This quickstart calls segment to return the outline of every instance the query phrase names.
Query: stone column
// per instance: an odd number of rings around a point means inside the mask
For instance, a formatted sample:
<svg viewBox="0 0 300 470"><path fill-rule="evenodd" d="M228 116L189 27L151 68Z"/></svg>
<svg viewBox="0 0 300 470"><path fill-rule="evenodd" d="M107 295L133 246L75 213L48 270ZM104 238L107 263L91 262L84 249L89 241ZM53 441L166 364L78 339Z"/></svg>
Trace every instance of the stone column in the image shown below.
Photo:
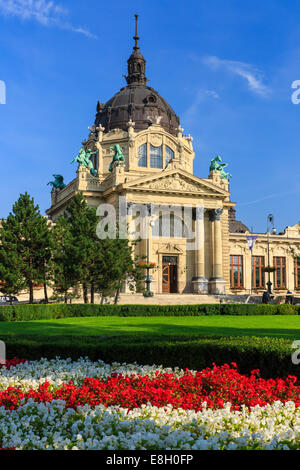
<svg viewBox="0 0 300 470"><path fill-rule="evenodd" d="M195 294L208 294L208 281L205 277L205 266L204 237L204 217L205 209L203 206L199 206L196 208L195 221L195 235L196 239L195 260L195 277L192 278L193 290Z"/></svg>
<svg viewBox="0 0 300 470"><path fill-rule="evenodd" d="M213 235L213 277L209 281L209 292L212 294L225 294L225 281L223 278L223 271L222 266L223 262L222 251L222 238L221 221L221 217L223 209L220 208L209 211L209 215L210 221L213 225L212 229Z"/></svg>

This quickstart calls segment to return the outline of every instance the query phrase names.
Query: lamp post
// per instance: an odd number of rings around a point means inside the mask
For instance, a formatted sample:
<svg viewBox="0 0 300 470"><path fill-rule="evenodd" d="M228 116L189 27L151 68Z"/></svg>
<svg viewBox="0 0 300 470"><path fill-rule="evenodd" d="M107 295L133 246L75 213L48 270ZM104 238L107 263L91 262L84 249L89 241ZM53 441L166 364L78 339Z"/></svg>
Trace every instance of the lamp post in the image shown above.
<svg viewBox="0 0 300 470"><path fill-rule="evenodd" d="M270 261L270 237L269 239L270 234L269 229L270 231L270 224L272 227L272 234L275 235L276 233L276 229L274 225L274 216L271 214L269 214L267 218L267 243L268 263L268 283L267 281L268 294L272 295L272 283L270 277L271 272Z"/></svg>
<svg viewBox="0 0 300 470"><path fill-rule="evenodd" d="M155 222L151 220L148 224L148 218L147 220L147 264L146 269L147 273L145 281L146 285L146 292L143 293L144 297L152 297L155 295L154 294L151 290L151 285L152 279L150 275L150 269L153 269L150 265L150 239L149 234L150 230L154 227L155 223Z"/></svg>

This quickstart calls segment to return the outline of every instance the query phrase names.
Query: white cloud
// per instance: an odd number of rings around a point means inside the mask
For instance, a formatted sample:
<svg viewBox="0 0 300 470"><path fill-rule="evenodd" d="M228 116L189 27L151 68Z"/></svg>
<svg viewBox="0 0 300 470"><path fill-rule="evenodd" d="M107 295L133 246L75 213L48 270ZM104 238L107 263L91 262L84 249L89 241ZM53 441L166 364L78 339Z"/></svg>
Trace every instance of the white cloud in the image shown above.
<svg viewBox="0 0 300 470"><path fill-rule="evenodd" d="M95 38L97 37L91 33L87 29L80 27L76 27L72 25L65 19L68 14L68 10L55 3L54 1L44 0L0 0L0 14L7 16L14 16L26 21L27 20L33 20L45 26L54 26L72 31L76 33L83 34L88 37Z"/></svg>
<svg viewBox="0 0 300 470"><path fill-rule="evenodd" d="M198 111L199 106L205 99L209 97L214 99L218 99L220 98L217 92L213 90L209 90L199 89L193 98L193 102L191 106L184 112L182 119L184 122L189 123L193 121Z"/></svg>
<svg viewBox="0 0 300 470"><path fill-rule="evenodd" d="M239 76L246 80L248 85L249 89L255 93L262 96L266 96L270 93L270 89L263 83L262 78L262 72L252 65L243 62L227 60L221 59L215 56L209 56L204 59L204 63L213 69L218 69L222 68L227 70L231 73Z"/></svg>

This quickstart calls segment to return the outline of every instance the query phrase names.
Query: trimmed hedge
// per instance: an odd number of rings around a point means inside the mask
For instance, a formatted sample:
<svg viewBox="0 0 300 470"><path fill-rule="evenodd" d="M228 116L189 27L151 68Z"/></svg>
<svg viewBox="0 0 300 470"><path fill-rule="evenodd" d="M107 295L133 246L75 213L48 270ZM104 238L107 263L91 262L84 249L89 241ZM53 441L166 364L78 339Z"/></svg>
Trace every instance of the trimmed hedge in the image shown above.
<svg viewBox="0 0 300 470"><path fill-rule="evenodd" d="M8 358L17 357L33 360L45 357L49 359L58 357L76 359L80 357L88 357L92 360L100 359L108 363L114 362L164 365L166 367L176 367L200 370L215 363L219 365L226 363L236 362L242 373L248 373L254 369L260 369L262 377L282 377L292 374L300 378L300 366L293 365L291 359L292 350L291 346L292 342L285 339L258 337L168 337L152 337L150 341L148 336L136 336L102 337L96 336L84 337L64 336L58 337L36 336L19 336L5 335L0 338L6 343Z"/></svg>
<svg viewBox="0 0 300 470"><path fill-rule="evenodd" d="M300 312L300 305L233 304L209 304L187 305L109 305L83 304L49 304L33 305L25 304L23 305L0 306L0 321L25 321L53 319L76 317L103 316L183 316L228 315L298 315Z"/></svg>

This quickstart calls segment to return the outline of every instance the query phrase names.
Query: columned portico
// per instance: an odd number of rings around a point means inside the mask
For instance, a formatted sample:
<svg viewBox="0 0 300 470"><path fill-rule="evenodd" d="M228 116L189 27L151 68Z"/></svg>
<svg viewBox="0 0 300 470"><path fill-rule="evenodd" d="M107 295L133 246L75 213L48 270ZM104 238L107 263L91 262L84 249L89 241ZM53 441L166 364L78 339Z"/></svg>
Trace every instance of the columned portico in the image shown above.
<svg viewBox="0 0 300 470"><path fill-rule="evenodd" d="M213 266L213 276L209 280L209 292L212 294L225 294L225 286L226 282L223 278L223 273L222 264L223 260L222 253L222 239L221 216L224 210L221 208L217 208L209 211L209 218L211 225L211 234Z"/></svg>
<svg viewBox="0 0 300 470"><path fill-rule="evenodd" d="M208 281L205 277L205 256L204 245L205 239L204 221L205 207L197 206L195 213L195 236L196 240L195 253L195 276L192 280L194 294L208 294Z"/></svg>

